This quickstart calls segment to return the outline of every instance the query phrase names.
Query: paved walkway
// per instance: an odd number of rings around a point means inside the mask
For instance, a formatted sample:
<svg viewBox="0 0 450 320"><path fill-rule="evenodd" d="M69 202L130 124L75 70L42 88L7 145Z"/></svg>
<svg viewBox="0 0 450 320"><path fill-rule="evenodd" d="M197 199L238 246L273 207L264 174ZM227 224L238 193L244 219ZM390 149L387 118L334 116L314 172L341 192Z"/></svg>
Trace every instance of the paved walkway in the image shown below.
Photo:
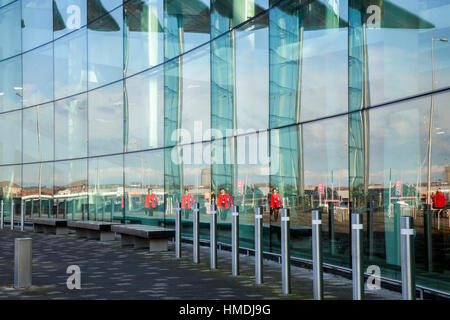
<svg viewBox="0 0 450 320"><path fill-rule="evenodd" d="M192 246L183 243L183 258L176 261L173 246L166 252L151 253L144 249L140 250L120 246L120 241L104 242L93 240L78 239L72 234L66 236L46 235L29 232L12 232L4 229L0 234L0 299L163 299L197 299L201 300L214 299L312 299L312 271L295 267L291 268L293 295L281 295L281 269L278 263L264 260L264 284L260 286L254 285L254 257L240 256L241 276L231 277L231 252L218 250L218 269L213 271L209 270L209 248L201 247L201 263L197 265L192 263ZM31 237L33 241L33 288L17 290L12 288L14 255L14 240L18 237ZM351 299L352 295L351 280L325 273L324 277L325 299ZM66 270L69 265L78 265L81 269L81 290L69 290L66 285L67 277ZM401 299L401 294L383 289L366 293L366 299Z"/></svg>

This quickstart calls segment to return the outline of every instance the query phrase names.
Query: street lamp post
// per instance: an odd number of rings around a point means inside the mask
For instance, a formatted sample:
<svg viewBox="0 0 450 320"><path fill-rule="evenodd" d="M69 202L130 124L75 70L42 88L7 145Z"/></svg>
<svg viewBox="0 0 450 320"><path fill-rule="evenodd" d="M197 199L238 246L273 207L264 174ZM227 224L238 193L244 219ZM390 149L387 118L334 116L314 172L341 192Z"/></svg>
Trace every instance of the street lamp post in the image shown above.
<svg viewBox="0 0 450 320"><path fill-rule="evenodd" d="M432 140L433 117L434 113L434 98L435 82L434 59L434 41L448 42L448 38L431 38L431 51L432 73L432 84L431 103L430 112L429 127L428 150L428 155L427 178L427 204L431 205L430 193L431 195L431 162Z"/></svg>

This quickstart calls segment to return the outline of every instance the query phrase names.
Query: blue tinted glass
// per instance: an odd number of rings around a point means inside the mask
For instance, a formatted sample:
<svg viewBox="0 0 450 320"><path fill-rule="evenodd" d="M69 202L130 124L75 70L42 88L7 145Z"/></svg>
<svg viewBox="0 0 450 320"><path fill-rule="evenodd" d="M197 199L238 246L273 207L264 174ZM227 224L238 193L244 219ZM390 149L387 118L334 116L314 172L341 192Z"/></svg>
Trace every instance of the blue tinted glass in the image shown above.
<svg viewBox="0 0 450 320"><path fill-rule="evenodd" d="M126 119L125 138L126 150L129 151L141 150L163 146L164 142L164 90L163 85L164 81L163 68L159 67L124 80L126 94L125 97Z"/></svg>
<svg viewBox="0 0 450 320"><path fill-rule="evenodd" d="M20 56L13 58L0 62L0 112L16 109L20 109L22 106L22 60Z"/></svg>
<svg viewBox="0 0 450 320"><path fill-rule="evenodd" d="M0 9L0 60L20 53L21 49L21 27L20 23L21 19L20 6L20 1L16 1L15 3L11 4Z"/></svg>
<svg viewBox="0 0 450 320"><path fill-rule="evenodd" d="M23 103L24 107L44 103L53 100L53 42L51 44L38 48L23 55Z"/></svg>
<svg viewBox="0 0 450 320"><path fill-rule="evenodd" d="M23 110L23 162L32 162L53 160L54 154L53 150L54 134L54 123L53 102L45 105L40 105Z"/></svg>
<svg viewBox="0 0 450 320"><path fill-rule="evenodd" d="M84 28L54 42L55 68L55 99L57 99L79 93L87 90L87 55L86 32L86 28Z"/></svg>
<svg viewBox="0 0 450 320"><path fill-rule="evenodd" d="M87 168L88 159L82 159L80 160L55 162L54 171L54 194L55 199L63 199L67 201L67 219L76 220L85 220L87 213L87 195L88 191Z"/></svg>
<svg viewBox="0 0 450 320"><path fill-rule="evenodd" d="M86 0L53 0L53 25L54 37L55 39L63 35L73 31L77 30L86 25Z"/></svg>
<svg viewBox="0 0 450 320"><path fill-rule="evenodd" d="M55 159L67 159L87 156L87 120L88 110L86 93L73 97L55 102Z"/></svg>
<svg viewBox="0 0 450 320"><path fill-rule="evenodd" d="M123 152L123 85L122 81L115 84L92 91L88 93L89 109L88 107L89 156L106 154Z"/></svg>
<svg viewBox="0 0 450 320"><path fill-rule="evenodd" d="M268 48L269 36L267 24L268 20L266 14L251 23L236 30L236 82L237 128L244 130L256 130L268 127L268 120L269 108L268 104L269 72L269 52Z"/></svg>
<svg viewBox="0 0 450 320"><path fill-rule="evenodd" d="M88 22L94 21L93 20L105 15L112 10L122 4L123 0L87 0L87 6Z"/></svg>
<svg viewBox="0 0 450 320"><path fill-rule="evenodd" d="M91 220L111 221L112 219L116 219L121 216L122 210L123 184L124 180L123 171L123 155L117 155L119 156L99 157L89 159L88 171L89 191L89 210L86 219ZM126 211L128 211L130 203L129 199L127 197L123 202L126 207ZM113 213L111 210L107 210L111 205L111 201L114 201Z"/></svg>
<svg viewBox="0 0 450 320"><path fill-rule="evenodd" d="M123 9L119 8L88 25L88 83L90 89L107 84L122 78L123 74L123 34L122 30L123 22Z"/></svg>
<svg viewBox="0 0 450 320"><path fill-rule="evenodd" d="M158 64L163 61L164 38L163 27L163 2L154 0L133 0L124 4L124 26L125 46L124 50L125 54L124 58L126 74L130 75Z"/></svg>
<svg viewBox="0 0 450 320"><path fill-rule="evenodd" d="M53 40L53 14L52 0L22 0L22 27L23 47L23 51L26 51Z"/></svg>
<svg viewBox="0 0 450 320"><path fill-rule="evenodd" d="M0 114L0 164L11 164L20 163L22 159L21 152L22 154L22 111L14 111L11 112Z"/></svg>

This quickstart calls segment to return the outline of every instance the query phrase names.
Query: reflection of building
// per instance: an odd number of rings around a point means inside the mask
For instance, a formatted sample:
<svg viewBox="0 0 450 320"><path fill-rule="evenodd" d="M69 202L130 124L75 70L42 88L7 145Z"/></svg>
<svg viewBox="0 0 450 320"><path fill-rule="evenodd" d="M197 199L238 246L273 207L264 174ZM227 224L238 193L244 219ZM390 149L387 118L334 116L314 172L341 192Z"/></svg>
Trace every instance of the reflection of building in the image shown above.
<svg viewBox="0 0 450 320"><path fill-rule="evenodd" d="M341 253L333 258L336 265L347 266L349 255L348 214L351 207L364 213L369 203L376 212L378 227L375 246L379 252L374 263L387 270L397 270L398 257L396 221L391 219L398 203L419 210L427 186L423 153L425 149L431 72L428 52L431 37L449 37L450 21L434 17L450 15L450 6L443 1L382 1L314 0L310 1L194 0L127 1L113 11L108 0L86 1L82 20L90 22L76 30L70 29L66 19L66 1L55 0L52 10L38 17L43 12L15 1L0 7L0 30L10 30L17 35L16 41L0 41L0 184L3 197L50 197L60 202L68 198L82 214L111 200L116 206L109 206L116 218L131 215L142 223L144 196L150 186L161 201L161 220L171 215L185 188L200 200L213 189L225 188L252 222L253 206L260 205L267 209L271 188L277 188L295 220L293 227L310 226L308 213L315 207L326 209L331 202L342 213L336 223ZM443 61L449 61L448 48L444 42L435 44L436 82L442 92L435 95L434 144L446 146L432 149L437 158L432 164L448 162L448 128L450 121L446 107L449 98L450 72ZM440 266L439 282L431 273L423 276L422 282L433 288L450 284L447 266ZM204 154L191 156L195 163L177 163L189 150L176 145L201 146ZM310 237L294 238L294 255L307 256ZM444 181L431 181L432 191L450 181L450 168L447 164ZM33 36L33 31L53 24L47 39ZM188 130L190 139L171 139L178 128ZM37 28L25 17L33 15L46 21ZM448 251L448 243L442 241L434 244L437 253ZM245 241L252 244L252 232L247 232ZM257 160L252 163L239 162L241 158ZM423 260L422 252L417 251L418 262ZM257 142L254 148L247 143L253 139ZM447 227L438 231L448 235ZM212 129L213 140L206 131Z"/></svg>

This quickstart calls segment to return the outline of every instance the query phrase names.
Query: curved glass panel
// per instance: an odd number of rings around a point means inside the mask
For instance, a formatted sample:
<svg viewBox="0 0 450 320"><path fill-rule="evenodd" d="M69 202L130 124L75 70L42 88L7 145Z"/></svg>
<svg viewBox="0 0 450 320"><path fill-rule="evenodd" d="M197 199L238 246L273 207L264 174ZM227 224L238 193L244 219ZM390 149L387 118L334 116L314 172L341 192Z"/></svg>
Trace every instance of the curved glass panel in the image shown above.
<svg viewBox="0 0 450 320"><path fill-rule="evenodd" d="M53 42L51 44L38 48L23 55L23 106L25 107L44 103L53 100Z"/></svg>
<svg viewBox="0 0 450 320"><path fill-rule="evenodd" d="M48 161L54 159L54 113L53 102L45 105L41 105L29 108L23 110L23 162L29 162Z"/></svg>
<svg viewBox="0 0 450 320"><path fill-rule="evenodd" d="M125 134L125 143L126 151L133 151L159 147L163 146L164 142L164 91L163 87L164 81L163 67L159 67L124 80L125 92L125 107L126 121L124 130Z"/></svg>
<svg viewBox="0 0 450 320"><path fill-rule="evenodd" d="M115 84L92 91L88 93L89 106L88 110L89 156L123 152L123 85L122 81Z"/></svg>
<svg viewBox="0 0 450 320"><path fill-rule="evenodd" d="M165 219L165 213L164 208L165 204L164 181L164 150L151 151L126 154L124 160L125 190L126 198L129 203L126 213L126 218L132 221L136 219L144 224L158 226L164 223Z"/></svg>
<svg viewBox="0 0 450 320"><path fill-rule="evenodd" d="M88 173L89 189L89 209L87 213L86 220L112 221L114 219L122 219L122 211L125 207L125 212L130 209L130 203L127 197L124 198L123 181L123 154L117 156L101 157L89 159ZM110 203L113 203L112 208Z"/></svg>
<svg viewBox="0 0 450 320"><path fill-rule="evenodd" d="M0 112L3 112L16 109L20 109L22 106L22 61L21 56L19 56L0 62Z"/></svg>
<svg viewBox="0 0 450 320"><path fill-rule="evenodd" d="M54 169L54 196L55 202L63 204L65 211L65 215L67 219L76 220L85 220L87 217L87 213L88 207L87 203L88 186L87 159L82 159L80 160L55 162Z"/></svg>
<svg viewBox="0 0 450 320"><path fill-rule="evenodd" d="M54 42L54 63L55 73L54 77L55 95L55 99L58 99L82 92L87 90L87 28L82 28L82 29L66 36Z"/></svg>
<svg viewBox="0 0 450 320"><path fill-rule="evenodd" d="M49 217L52 215L53 201L53 163L40 163L35 164L23 165L23 183L22 199L24 202L24 211L25 219L36 217Z"/></svg>
<svg viewBox="0 0 450 320"><path fill-rule="evenodd" d="M120 79L123 77L123 9L119 8L111 12L94 21L88 25L88 85L90 89L105 85Z"/></svg>
<svg viewBox="0 0 450 320"><path fill-rule="evenodd" d="M124 56L125 74L130 75L156 65L162 62L164 57L163 51L164 47L163 18L163 2L155 0L134 0L124 3Z"/></svg>
<svg viewBox="0 0 450 320"><path fill-rule="evenodd" d="M88 113L87 94L83 94L78 96L77 96L55 102L55 159L57 160L83 157L87 157L87 147L88 143L87 138L87 119Z"/></svg>
<svg viewBox="0 0 450 320"><path fill-rule="evenodd" d="M53 9L53 0L22 0L22 35L23 51L27 51L38 46L49 42L53 40L53 14L52 16Z"/></svg>
<svg viewBox="0 0 450 320"><path fill-rule="evenodd" d="M21 24L20 26L21 18L21 12L20 1L16 1L15 3L11 4L0 9L0 39L2 39L0 42L0 60L2 60L17 54L21 53Z"/></svg>
<svg viewBox="0 0 450 320"><path fill-rule="evenodd" d="M86 6L86 0L53 0L53 24L54 38L56 39L66 34L77 30L86 25L87 21Z"/></svg>
<svg viewBox="0 0 450 320"><path fill-rule="evenodd" d="M22 111L14 111L11 112L0 114L0 164L12 164L21 163L22 157Z"/></svg>

